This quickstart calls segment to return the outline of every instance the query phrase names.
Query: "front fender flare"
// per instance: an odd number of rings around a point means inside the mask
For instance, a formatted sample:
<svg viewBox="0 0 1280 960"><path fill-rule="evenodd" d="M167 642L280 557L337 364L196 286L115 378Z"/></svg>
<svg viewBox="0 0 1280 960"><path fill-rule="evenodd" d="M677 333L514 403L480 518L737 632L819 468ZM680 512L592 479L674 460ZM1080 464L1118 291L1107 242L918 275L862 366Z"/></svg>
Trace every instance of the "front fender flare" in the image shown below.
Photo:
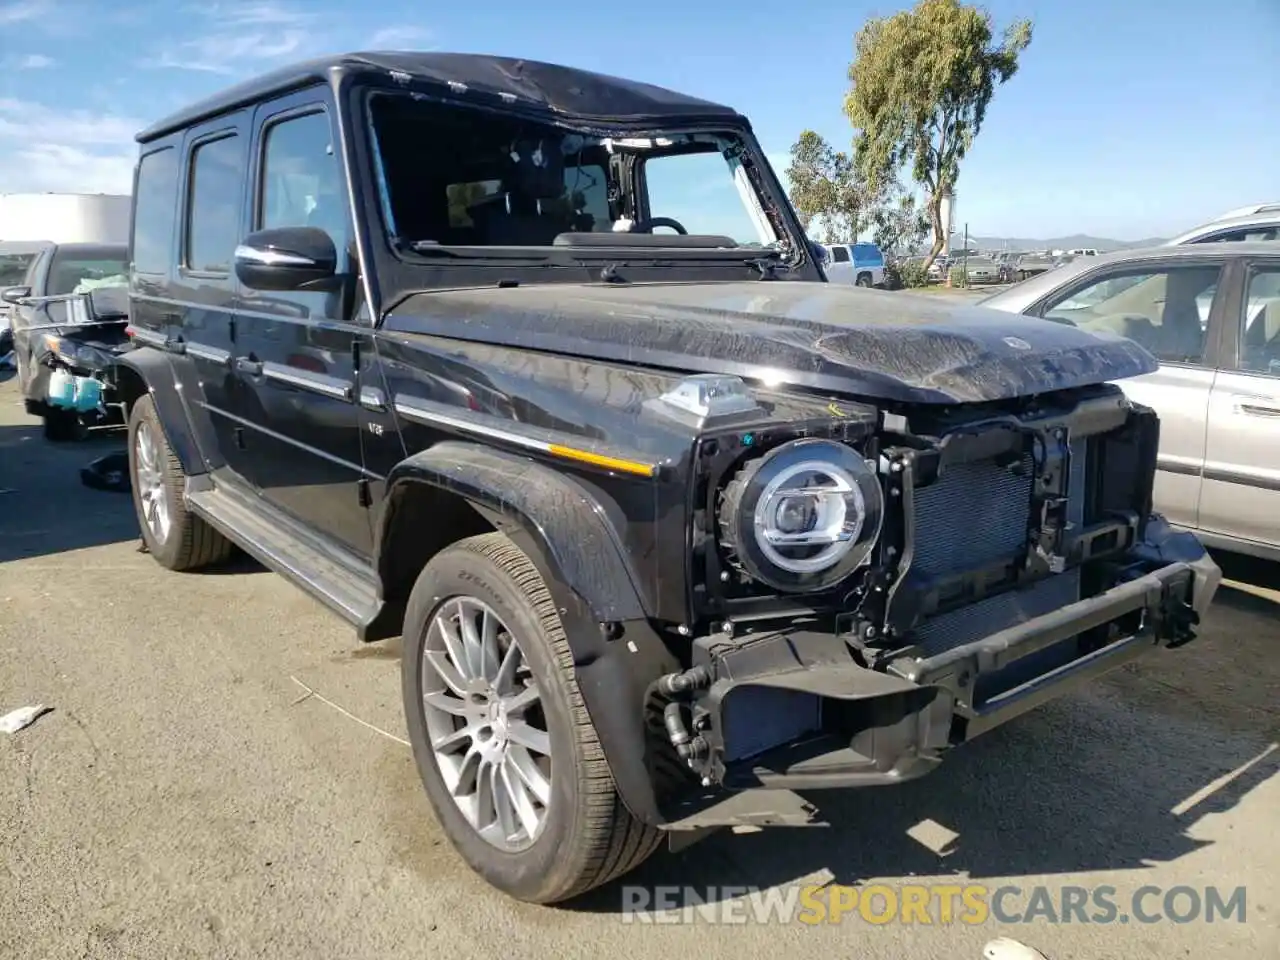
<svg viewBox="0 0 1280 960"><path fill-rule="evenodd" d="M418 481L465 498L497 528L513 536L527 535L536 552L554 572L557 578L581 597L601 623L634 620L646 617L635 575L616 530L597 501L571 477L529 459L473 443L444 441L399 463L386 479L387 500L394 503L400 484ZM394 510L384 515L378 537L380 545L387 532L385 528Z"/></svg>
<svg viewBox="0 0 1280 960"><path fill-rule="evenodd" d="M662 823L650 768L645 721L645 697L650 682L681 667L650 624L623 544L601 505L570 476L524 457L467 442L444 441L399 463L387 478L387 502L392 505L382 517L375 550L380 554L395 518L395 503L407 484L423 484L463 499L521 548L540 571L557 605L573 656L577 683L623 801L635 817L649 824Z"/></svg>

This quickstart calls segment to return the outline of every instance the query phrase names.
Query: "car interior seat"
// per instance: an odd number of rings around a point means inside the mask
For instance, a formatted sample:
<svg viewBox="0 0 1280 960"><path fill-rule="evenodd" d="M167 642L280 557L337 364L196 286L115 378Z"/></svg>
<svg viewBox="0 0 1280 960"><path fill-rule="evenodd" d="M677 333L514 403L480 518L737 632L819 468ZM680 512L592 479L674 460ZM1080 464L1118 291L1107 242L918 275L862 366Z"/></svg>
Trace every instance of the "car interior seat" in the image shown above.
<svg viewBox="0 0 1280 960"><path fill-rule="evenodd" d="M502 177L500 191L468 208L468 213L487 246L550 246L557 235L573 230L574 220L567 205L563 158L558 142L522 141L513 145L511 152L512 160Z"/></svg>
<svg viewBox="0 0 1280 960"><path fill-rule="evenodd" d="M1130 339L1149 350L1156 351L1158 347L1159 331L1149 318L1140 314L1122 313L1114 313L1082 320L1079 324L1080 328L1093 332L1106 332Z"/></svg>
<svg viewBox="0 0 1280 960"><path fill-rule="evenodd" d="M1271 364L1280 363L1280 297L1272 297L1263 301L1260 310L1246 330L1241 345L1241 365L1246 369L1267 372L1271 372Z"/></svg>

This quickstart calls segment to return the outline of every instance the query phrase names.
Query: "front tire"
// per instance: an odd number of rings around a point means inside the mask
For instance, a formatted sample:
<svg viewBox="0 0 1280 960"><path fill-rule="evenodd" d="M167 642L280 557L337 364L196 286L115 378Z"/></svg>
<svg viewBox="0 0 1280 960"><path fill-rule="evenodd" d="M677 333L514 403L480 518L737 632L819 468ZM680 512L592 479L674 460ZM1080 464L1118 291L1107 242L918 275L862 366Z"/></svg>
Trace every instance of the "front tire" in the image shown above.
<svg viewBox="0 0 1280 960"><path fill-rule="evenodd" d="M145 394L134 405L128 420L128 444L131 493L145 546L155 559L165 568L176 571L192 570L225 560L234 546L217 531L187 509L184 498L185 475L167 440L150 396Z"/></svg>
<svg viewBox="0 0 1280 960"><path fill-rule="evenodd" d="M554 603L538 570L504 535L494 533L470 538L441 551L422 571L410 597L405 620L402 683L407 726L418 770L437 818L454 847L477 873L506 894L527 902L552 903L578 896L635 868L656 850L661 834L635 819L623 804L578 687L570 648Z"/></svg>
<svg viewBox="0 0 1280 960"><path fill-rule="evenodd" d="M870 274L866 273L862 273L857 276L856 282L856 286L866 288L870 288L872 285L872 279Z"/></svg>

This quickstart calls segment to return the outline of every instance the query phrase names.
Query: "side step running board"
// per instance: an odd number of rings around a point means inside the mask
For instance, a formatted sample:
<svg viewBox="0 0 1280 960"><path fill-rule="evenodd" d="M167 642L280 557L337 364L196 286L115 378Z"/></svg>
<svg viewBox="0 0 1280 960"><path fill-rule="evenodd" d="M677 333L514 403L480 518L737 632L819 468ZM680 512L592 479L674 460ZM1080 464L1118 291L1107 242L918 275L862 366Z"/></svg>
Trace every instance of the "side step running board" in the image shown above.
<svg viewBox="0 0 1280 960"><path fill-rule="evenodd" d="M212 485L208 477L188 478L186 499L189 509L274 572L281 574L356 627L364 639L380 639L384 636L366 636L370 626L380 619L382 608L373 571L366 562L331 543L321 543L304 532L296 521L270 503L255 495Z"/></svg>

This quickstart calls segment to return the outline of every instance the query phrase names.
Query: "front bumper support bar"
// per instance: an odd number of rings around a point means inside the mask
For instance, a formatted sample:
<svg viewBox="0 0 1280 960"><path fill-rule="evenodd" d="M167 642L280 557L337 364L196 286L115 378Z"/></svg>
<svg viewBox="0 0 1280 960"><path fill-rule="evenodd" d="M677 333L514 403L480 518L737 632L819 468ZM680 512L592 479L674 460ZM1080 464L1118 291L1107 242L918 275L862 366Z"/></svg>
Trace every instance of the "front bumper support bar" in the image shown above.
<svg viewBox="0 0 1280 960"><path fill-rule="evenodd" d="M1205 555L1194 561L1176 561L1115 586L1102 593L979 640L924 658L903 657L889 663L889 671L913 683L946 688L956 699L956 715L967 721L964 739L970 739L1082 683L1144 654L1153 644L1181 642L1209 604L1221 580L1221 572L1212 559ZM1067 639L1111 624L1113 636L1102 647L987 700L979 701L974 694L978 676L993 673ZM1118 634L1118 622L1131 614L1139 614L1135 629Z"/></svg>

